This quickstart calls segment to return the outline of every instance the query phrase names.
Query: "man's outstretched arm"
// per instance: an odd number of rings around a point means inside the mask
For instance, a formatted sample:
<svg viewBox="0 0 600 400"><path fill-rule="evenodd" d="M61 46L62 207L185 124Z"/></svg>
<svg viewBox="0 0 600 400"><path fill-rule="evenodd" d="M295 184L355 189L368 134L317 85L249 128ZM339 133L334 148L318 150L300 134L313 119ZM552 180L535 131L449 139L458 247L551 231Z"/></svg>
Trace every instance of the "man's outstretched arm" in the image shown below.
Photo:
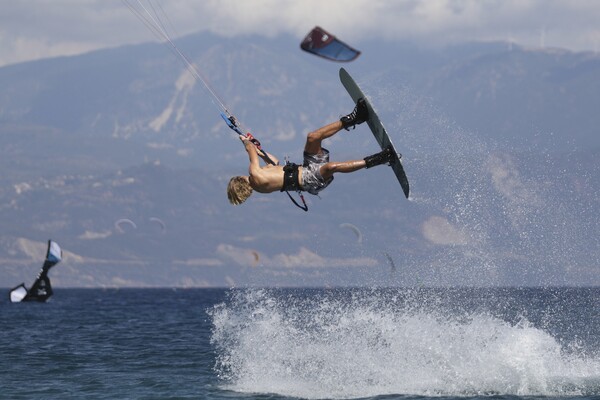
<svg viewBox="0 0 600 400"><path fill-rule="evenodd" d="M239 138L242 142L247 152L249 157L250 165L256 164L254 165L259 166L259 152L255 145L247 138L243 136L240 135Z"/></svg>

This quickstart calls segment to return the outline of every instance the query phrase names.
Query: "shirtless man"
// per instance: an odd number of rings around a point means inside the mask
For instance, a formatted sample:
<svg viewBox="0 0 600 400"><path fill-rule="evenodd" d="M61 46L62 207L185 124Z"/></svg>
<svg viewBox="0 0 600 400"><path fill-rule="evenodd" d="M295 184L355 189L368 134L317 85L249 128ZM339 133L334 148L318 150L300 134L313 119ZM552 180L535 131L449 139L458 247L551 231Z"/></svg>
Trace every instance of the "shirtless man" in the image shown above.
<svg viewBox="0 0 600 400"><path fill-rule="evenodd" d="M308 134L304 150L303 165L289 164L282 166L275 157L258 149L249 137L239 136L249 156L250 163L248 176L238 176L231 178L227 190L228 199L232 204L237 205L247 200L254 190L260 193L269 193L277 191L304 191L316 195L333 181L335 173L350 173L361 169L392 162L394 158L390 149L386 149L380 152L360 160L340 162L329 162L329 151L320 145L323 140L334 135L343 128L347 130L366 121L368 117L368 110L365 101L360 99L352 113L342 117L339 121L334 122ZM260 167L259 156L263 159L267 165ZM273 161L274 165L269 163L269 159Z"/></svg>

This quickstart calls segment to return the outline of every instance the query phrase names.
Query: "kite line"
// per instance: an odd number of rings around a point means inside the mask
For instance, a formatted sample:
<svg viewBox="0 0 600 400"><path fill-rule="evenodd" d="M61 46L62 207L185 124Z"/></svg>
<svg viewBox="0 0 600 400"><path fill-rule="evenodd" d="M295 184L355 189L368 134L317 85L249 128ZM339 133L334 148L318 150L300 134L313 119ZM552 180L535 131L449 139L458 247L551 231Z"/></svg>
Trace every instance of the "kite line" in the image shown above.
<svg viewBox="0 0 600 400"><path fill-rule="evenodd" d="M172 53L179 59L190 73L197 81L201 82L204 89L210 97L213 104L217 109L229 128L235 132L241 137L248 138L256 147L262 158L269 164L275 165L275 162L271 159L266 151L262 149L260 142L246 129L243 126L231 112L217 93L211 86L207 78L202 75L200 71L195 65L179 48L173 41L163 21L164 17L172 27L171 22L158 1L146 0L148 6L145 6L141 0L121 0L129 9L148 29L158 40L167 46ZM286 192L289 197L296 206L308 212L308 208L301 191L297 191L303 205L299 205L287 190Z"/></svg>

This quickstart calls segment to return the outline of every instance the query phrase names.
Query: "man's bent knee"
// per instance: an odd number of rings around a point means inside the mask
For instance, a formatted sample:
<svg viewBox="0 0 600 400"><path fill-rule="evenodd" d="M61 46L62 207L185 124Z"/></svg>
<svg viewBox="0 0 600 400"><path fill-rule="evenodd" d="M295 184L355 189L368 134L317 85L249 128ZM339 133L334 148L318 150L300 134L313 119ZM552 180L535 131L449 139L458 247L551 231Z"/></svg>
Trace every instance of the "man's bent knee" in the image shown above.
<svg viewBox="0 0 600 400"><path fill-rule="evenodd" d="M317 154L321 153L321 141L322 141L321 137L318 133L314 132L310 132L307 136L307 138L304 151L311 154Z"/></svg>
<svg viewBox="0 0 600 400"><path fill-rule="evenodd" d="M316 144L321 142L322 140L322 135L316 131L314 131L307 134L307 143Z"/></svg>

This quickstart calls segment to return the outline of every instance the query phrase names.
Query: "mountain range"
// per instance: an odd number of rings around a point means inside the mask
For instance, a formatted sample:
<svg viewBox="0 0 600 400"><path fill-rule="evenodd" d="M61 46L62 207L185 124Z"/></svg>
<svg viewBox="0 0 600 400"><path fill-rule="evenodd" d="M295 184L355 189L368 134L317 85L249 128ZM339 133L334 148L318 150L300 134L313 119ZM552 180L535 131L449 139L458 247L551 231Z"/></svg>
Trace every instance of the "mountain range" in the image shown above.
<svg viewBox="0 0 600 400"><path fill-rule="evenodd" d="M204 33L181 38L176 43L194 63L217 99L160 43L148 43L0 67L0 264L0 287L32 281L43 260L46 239L56 240L65 251L64 261L50 272L56 287L174 287L266 285L274 286L455 285L599 285L600 248L598 240L600 121L594 106L600 103L600 55L553 49L530 49L507 43L468 43L442 48L421 48L410 43L365 41L353 44L363 52L359 59L344 66L368 94L401 153L411 185L411 199L406 201L392 173L386 166L339 176L320 198L308 195L309 212L297 210L284 194L256 195L237 208L229 204L224 193L229 177L247 172L247 157L235 134L228 129L217 112L221 100L270 152L299 162L305 134L351 111L354 106L338 80L339 65L300 52L296 38L247 36L226 38ZM358 159L379 150L365 124L328 140L333 159Z"/></svg>

